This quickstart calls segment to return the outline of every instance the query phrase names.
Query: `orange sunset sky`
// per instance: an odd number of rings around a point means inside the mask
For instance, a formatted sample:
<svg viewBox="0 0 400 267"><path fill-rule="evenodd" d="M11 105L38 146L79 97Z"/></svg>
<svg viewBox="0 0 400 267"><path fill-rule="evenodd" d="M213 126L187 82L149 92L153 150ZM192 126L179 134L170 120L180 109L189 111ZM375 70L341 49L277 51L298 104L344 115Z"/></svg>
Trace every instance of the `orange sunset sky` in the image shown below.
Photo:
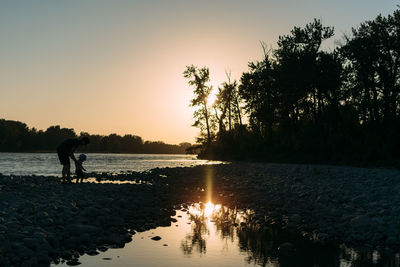
<svg viewBox="0 0 400 267"><path fill-rule="evenodd" d="M0 1L0 118L25 122L28 126L43 129L53 125L75 129L77 133L84 131L95 134L136 134L147 140L159 140L169 143L193 142L199 130L191 127L193 109L188 106L193 92L182 75L186 65L209 66L211 74L212 84L216 86L225 80L225 70L230 70L234 79L239 79L242 72L247 70L248 62L262 59L261 40L274 47L279 35L287 34L295 26L302 26L316 18L320 18L325 26L335 26L335 37L324 45L325 49L333 49L336 43L342 39L343 35L351 33L351 28L368 19L372 19L380 13L387 15L396 9L396 1L357 0L351 1L310 1L233 1L77 1Z"/></svg>

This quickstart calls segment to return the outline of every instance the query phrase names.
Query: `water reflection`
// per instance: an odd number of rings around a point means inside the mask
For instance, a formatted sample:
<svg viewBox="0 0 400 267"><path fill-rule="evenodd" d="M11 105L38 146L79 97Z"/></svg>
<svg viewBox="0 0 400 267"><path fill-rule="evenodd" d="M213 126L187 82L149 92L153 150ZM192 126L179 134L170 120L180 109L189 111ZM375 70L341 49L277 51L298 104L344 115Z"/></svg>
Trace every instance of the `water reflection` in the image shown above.
<svg viewBox="0 0 400 267"><path fill-rule="evenodd" d="M219 205L215 205L210 202L206 204L202 203L197 203L182 209L188 213L188 219L191 224L191 232L186 235L181 243L181 248L185 256L189 256L195 252L202 254L206 254L208 246L212 246L212 234L216 237L224 242L236 243L242 253L246 254L245 261L250 265L271 266L326 266L330 267L343 266L399 266L399 254L388 256L383 256L377 251L359 252L344 245L338 246L331 245L322 247L306 241L299 236L282 231L280 227L276 225L260 227L259 217L256 217L252 210L242 210L232 209ZM290 254L284 253L283 249L279 251L279 246L289 242L296 249Z"/></svg>
<svg viewBox="0 0 400 267"><path fill-rule="evenodd" d="M214 222L214 218L218 218L217 214L218 214L221 209L221 205L217 204L217 206L210 202L206 203L207 204L199 203L190 206L188 210L189 223L193 223L191 233L187 234L181 244L181 248L182 248L185 255L189 255L192 254L194 249L201 254L206 253L206 240L203 235L210 235L210 231L211 223Z"/></svg>
<svg viewBox="0 0 400 267"><path fill-rule="evenodd" d="M207 227L207 224L203 221L199 219L197 220L193 218L189 219L194 222L194 225L191 233L187 235L184 239L181 244L181 248L182 248L185 255L189 255L193 253L193 250L195 250L199 253L202 254L206 253L206 239L202 237L210 233Z"/></svg>
<svg viewBox="0 0 400 267"><path fill-rule="evenodd" d="M366 266L399 266L399 254L386 256L375 251L361 253L353 249L342 246L319 247L303 240L294 235L280 231L277 225L265 227L260 227L261 218L251 210L230 209L224 206L207 203L198 203L191 205L184 205L178 209L170 227L158 227L149 231L139 232L132 236L132 242L126 244L124 248L104 250L97 256L83 255L78 259L84 267L132 266L165 266L182 267L189 266L193 267L214 266L266 266L270 267L303 266L325 266L329 267ZM277 248L287 242L292 243L296 250L292 255L286 255ZM159 241L152 240L156 236L162 237ZM58 266L69 266L64 262Z"/></svg>
<svg viewBox="0 0 400 267"><path fill-rule="evenodd" d="M192 226L192 231L184 237L181 243L181 247L185 255L189 255L196 251L205 254L207 250L207 240L210 239L211 229L215 230L214 234L217 239L232 243L238 241L239 248L241 252L248 252L245 261L249 264L253 264L265 266L280 266L273 264L278 263L276 259L269 258L265 255L272 255L277 256L272 253L272 239L269 239L264 233L260 231L260 225L256 222L253 210L246 210L242 211L235 209L230 209L221 205L208 202L207 204L197 203L188 207L188 218Z"/></svg>

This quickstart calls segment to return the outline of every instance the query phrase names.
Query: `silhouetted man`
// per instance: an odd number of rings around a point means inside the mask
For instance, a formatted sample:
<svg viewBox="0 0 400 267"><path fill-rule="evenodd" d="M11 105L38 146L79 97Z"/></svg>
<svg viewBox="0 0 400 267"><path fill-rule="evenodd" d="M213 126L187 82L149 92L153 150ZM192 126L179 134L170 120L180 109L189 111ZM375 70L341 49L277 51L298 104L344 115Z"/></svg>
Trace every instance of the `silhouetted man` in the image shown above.
<svg viewBox="0 0 400 267"><path fill-rule="evenodd" d="M65 183L67 178L67 182L71 184L70 169L70 162L69 158L70 158L77 164L79 164L73 153L77 148L78 146L82 145L86 145L90 143L90 141L88 137L85 137L81 138L73 138L64 140L58 147L57 150L58 155L61 165L63 165L62 174L62 182Z"/></svg>

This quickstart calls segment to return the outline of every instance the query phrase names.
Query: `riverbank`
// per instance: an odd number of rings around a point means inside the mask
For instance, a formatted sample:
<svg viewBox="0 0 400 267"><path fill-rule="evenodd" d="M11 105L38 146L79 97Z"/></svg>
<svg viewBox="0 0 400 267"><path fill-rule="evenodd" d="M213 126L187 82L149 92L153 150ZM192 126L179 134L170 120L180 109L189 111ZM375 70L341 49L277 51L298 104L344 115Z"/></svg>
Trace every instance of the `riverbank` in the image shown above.
<svg viewBox="0 0 400 267"><path fill-rule="evenodd" d="M184 189L178 197L189 202L198 188L207 188L207 177L213 177L213 201L230 207L249 208L255 211L259 223L263 226L271 224L282 224L286 230L302 234L304 238L322 245L330 243L344 243L362 250L369 250L376 249L390 252L399 251L400 245L400 182L400 171L393 169L381 169L315 165L277 164L245 163L237 163L229 165L220 165L213 168L173 169L161 171L169 177L190 177L190 179L181 179L172 185L180 184ZM206 200L204 194L198 194L197 199Z"/></svg>
<svg viewBox="0 0 400 267"><path fill-rule="evenodd" d="M400 200L400 172L396 170L327 166L283 164L235 163L226 165L198 166L191 168L175 168L155 169L149 172L132 172L115 175L105 174L91 174L99 180L127 181L136 183L111 184L92 183L61 185L56 177L25 176L21 177L1 176L0 181L0 251L0 261L6 266L16 265L27 266L46 265L64 259L73 264L77 264L76 258L82 253L95 254L112 246L122 247L136 231L143 231L160 226L171 225L171 218L177 205L210 200L227 206L254 210L256 223L265 228L271 225L281 225L286 231L298 234L313 243L324 245L335 243L345 243L350 246L365 250L377 249L386 253L398 252L400 245L400 208L397 204Z"/></svg>

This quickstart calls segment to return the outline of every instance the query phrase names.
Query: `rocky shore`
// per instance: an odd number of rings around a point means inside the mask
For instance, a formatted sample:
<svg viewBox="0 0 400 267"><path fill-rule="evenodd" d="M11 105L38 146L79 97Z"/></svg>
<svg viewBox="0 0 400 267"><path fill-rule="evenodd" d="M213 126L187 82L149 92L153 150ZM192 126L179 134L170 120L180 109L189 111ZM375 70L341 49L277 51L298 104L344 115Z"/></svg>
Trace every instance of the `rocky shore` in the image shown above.
<svg viewBox="0 0 400 267"><path fill-rule="evenodd" d="M177 181L186 193L179 196L189 202L198 188L207 188L205 176L213 176L213 201L232 207L246 209L250 208L255 211L257 222L262 226L273 224L280 225L289 232L298 233L304 238L318 244L325 245L329 243L343 243L361 250L368 250L375 249L390 253L399 251L400 245L400 182L400 171L393 169L375 169L314 165L276 164L237 163L229 165L222 165L211 168L196 167L192 169L179 169L162 170L169 177L185 176L191 178ZM197 198L203 199L203 194L199 194Z"/></svg>
<svg viewBox="0 0 400 267"><path fill-rule="evenodd" d="M111 247L123 247L135 232L171 224L171 215L175 214L174 210L178 205L210 200L234 208L253 209L255 221L261 228L276 225L309 241L321 245L346 243L351 246L367 250L376 249L390 253L398 252L400 247L400 176L399 170L307 165L239 163L222 165L199 166L191 168L169 168L140 173L132 172L115 175L104 173L90 174L99 181L125 181L125 183L89 183L66 185L60 184L59 178L32 176L0 176L0 261L3 266L44 266L64 260L70 265L79 265L78 256L86 253L92 255Z"/></svg>

